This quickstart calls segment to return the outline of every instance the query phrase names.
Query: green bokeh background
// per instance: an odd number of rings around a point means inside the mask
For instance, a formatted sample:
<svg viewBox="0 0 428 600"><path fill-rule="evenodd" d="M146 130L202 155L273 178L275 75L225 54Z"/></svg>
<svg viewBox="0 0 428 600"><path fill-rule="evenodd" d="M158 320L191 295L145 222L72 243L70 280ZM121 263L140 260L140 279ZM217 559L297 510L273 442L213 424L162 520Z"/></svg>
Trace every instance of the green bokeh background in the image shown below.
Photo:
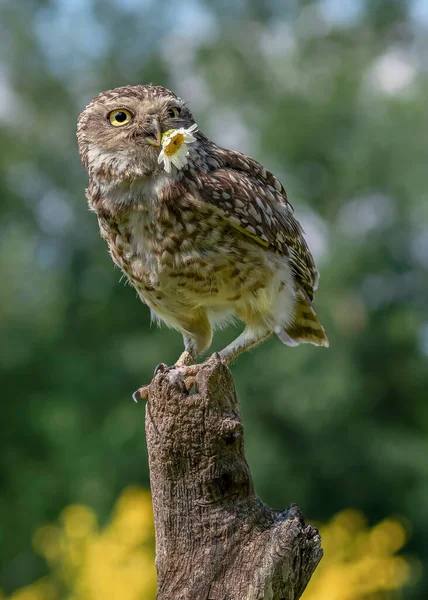
<svg viewBox="0 0 428 600"><path fill-rule="evenodd" d="M428 3L423 0L235 0L184 0L180 3L152 0L11 0L0 2L0 362L1 366L0 507L0 588L8 593L46 573L46 564L31 551L31 535L38 526L55 519L62 508L73 501L89 504L103 519L126 484L149 484L144 432L144 406L132 403L131 391L150 379L155 364L173 362L183 346L178 333L150 326L149 313L112 265L84 197L86 177L76 150L75 129L77 115L97 92L120 85L152 82L169 87L188 101L200 128L218 143L252 154L281 179L303 225L322 274L315 307L329 335L330 349L284 347L275 338L239 359L233 369L242 406L246 437L246 450L259 495L276 508L296 501L310 519L324 520L345 507L361 508L372 522L393 514L404 518L412 534L407 553L423 565L428 563L428 143ZM404 592L404 598L423 600L428 597L428 577L422 573ZM230 329L215 336L217 350L238 332Z"/></svg>

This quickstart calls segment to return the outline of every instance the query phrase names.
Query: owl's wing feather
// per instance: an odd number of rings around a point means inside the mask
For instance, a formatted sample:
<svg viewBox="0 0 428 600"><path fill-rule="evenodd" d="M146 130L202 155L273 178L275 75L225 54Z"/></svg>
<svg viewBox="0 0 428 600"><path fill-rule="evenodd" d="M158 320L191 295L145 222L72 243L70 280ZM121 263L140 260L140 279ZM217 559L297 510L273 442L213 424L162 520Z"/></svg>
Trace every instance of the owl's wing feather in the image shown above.
<svg viewBox="0 0 428 600"><path fill-rule="evenodd" d="M232 226L258 243L287 257L296 281L311 301L318 284L318 273L300 225L293 215L293 210L286 197L285 190L277 179L263 167L248 157L227 151L228 156L233 155L227 167L211 171L202 176L199 192L203 201L214 205L221 210L227 220Z"/></svg>

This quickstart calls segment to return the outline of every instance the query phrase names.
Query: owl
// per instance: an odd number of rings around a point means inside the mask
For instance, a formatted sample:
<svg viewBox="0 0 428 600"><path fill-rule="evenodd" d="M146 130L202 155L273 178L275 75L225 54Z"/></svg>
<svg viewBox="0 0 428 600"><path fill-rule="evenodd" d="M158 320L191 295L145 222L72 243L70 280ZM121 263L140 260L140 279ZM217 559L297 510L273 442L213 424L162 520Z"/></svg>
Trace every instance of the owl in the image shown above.
<svg viewBox="0 0 428 600"><path fill-rule="evenodd" d="M211 345L213 330L239 318L244 324L243 332L218 354L227 365L244 351L254 347L274 334L287 346L305 343L328 347L327 336L312 306L319 276L301 227L295 217L283 186L275 176L255 160L239 152L219 147L198 129L191 112L183 100L164 87L149 84L121 87L102 93L92 100L78 118L77 138L80 156L89 176L89 184L86 193L90 208L98 217L101 236L106 240L113 261L124 273L142 301L149 307L153 319L181 332L185 348L173 368L186 367L190 379L199 370L194 360Z"/></svg>

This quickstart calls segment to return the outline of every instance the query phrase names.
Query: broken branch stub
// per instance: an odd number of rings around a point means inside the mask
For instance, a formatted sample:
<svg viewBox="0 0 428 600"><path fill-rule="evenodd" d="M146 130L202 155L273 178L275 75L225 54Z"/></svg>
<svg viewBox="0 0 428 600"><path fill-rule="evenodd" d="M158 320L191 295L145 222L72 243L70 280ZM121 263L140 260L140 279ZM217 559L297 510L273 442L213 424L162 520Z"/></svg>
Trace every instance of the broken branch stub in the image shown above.
<svg viewBox="0 0 428 600"><path fill-rule="evenodd" d="M295 504L282 511L273 510L263 503L255 493L252 479L244 453L243 430L239 404L230 371L220 360L212 359L202 369L196 379L196 393L188 393L183 383L184 368L157 375L149 386L149 400L146 407L146 430L156 535L156 563L158 575L158 600L298 600L322 556L321 541L317 530L304 522L303 515Z"/></svg>

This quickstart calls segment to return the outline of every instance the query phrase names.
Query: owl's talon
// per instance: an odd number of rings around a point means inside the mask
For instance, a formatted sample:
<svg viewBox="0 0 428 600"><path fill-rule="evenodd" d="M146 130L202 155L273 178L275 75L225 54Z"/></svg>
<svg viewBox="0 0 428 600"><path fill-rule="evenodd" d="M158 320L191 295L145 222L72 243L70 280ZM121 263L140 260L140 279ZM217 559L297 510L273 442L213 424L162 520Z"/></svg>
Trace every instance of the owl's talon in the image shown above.
<svg viewBox="0 0 428 600"><path fill-rule="evenodd" d="M132 395L134 402L138 404L140 398L141 399L147 399L148 397L148 386L141 386L143 387L137 389Z"/></svg>
<svg viewBox="0 0 428 600"><path fill-rule="evenodd" d="M165 373L167 372L169 368L168 367L165 363L159 363L155 368L153 377L154 375L154 377L159 373Z"/></svg>

